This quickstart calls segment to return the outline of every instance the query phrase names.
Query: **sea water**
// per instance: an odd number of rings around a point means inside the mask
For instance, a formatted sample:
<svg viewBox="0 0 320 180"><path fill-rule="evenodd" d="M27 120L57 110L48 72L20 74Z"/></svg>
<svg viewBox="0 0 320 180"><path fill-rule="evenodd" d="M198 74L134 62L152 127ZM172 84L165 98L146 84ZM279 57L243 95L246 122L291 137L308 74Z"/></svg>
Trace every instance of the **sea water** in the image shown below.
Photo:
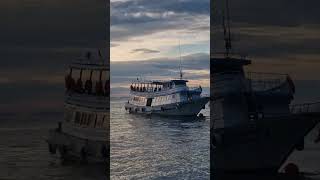
<svg viewBox="0 0 320 180"><path fill-rule="evenodd" d="M207 108L202 112L205 117L201 118L196 117L188 118L167 117L157 116L151 116L132 114L127 113L124 108L124 104L127 98L113 98L111 101L111 179L209 179L209 167L210 161L209 157L210 151L209 141L210 135L210 127L209 112Z"/></svg>

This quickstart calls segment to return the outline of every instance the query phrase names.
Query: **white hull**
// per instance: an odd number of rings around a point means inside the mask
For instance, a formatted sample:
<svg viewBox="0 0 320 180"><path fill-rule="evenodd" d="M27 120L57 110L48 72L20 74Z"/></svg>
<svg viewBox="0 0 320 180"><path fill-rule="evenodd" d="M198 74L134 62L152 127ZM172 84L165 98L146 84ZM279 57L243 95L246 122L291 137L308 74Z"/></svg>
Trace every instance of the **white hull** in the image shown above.
<svg viewBox="0 0 320 180"><path fill-rule="evenodd" d="M99 163L103 163L107 161L108 155L108 145L107 141L95 140L90 140L74 136L71 135L66 133L55 130L51 130L49 133L49 137L47 141L49 146L49 150L50 150L50 146L52 146L53 154L58 153L63 160L84 160L83 154L82 151L84 147L86 150L86 156L85 158L87 162Z"/></svg>
<svg viewBox="0 0 320 180"><path fill-rule="evenodd" d="M202 97L200 98L192 101L180 103L174 103L158 106L153 106L149 107L145 106L138 106L127 103L125 105L126 110L130 113L145 114L153 114L169 116L196 116L203 108L204 110L204 106L208 103L209 99L208 97Z"/></svg>

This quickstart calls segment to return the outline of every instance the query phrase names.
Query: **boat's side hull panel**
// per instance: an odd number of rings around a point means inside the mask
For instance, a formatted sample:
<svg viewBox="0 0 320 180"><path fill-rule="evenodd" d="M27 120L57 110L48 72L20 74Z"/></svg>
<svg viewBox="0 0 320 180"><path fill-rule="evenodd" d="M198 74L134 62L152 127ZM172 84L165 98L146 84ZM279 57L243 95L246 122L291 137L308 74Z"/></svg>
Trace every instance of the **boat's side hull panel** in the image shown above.
<svg viewBox="0 0 320 180"><path fill-rule="evenodd" d="M219 139L220 142L216 142L211 155L213 160L213 166L212 164L213 171L221 173L245 173L260 172L267 171L276 173L280 167L296 147L302 143L304 138L319 121L319 117L297 116L296 117L280 118L261 120L257 123L256 127L248 128L241 128L243 131L239 128L231 129L222 129L223 133L217 129L216 129L214 134L220 138L213 137L212 139Z"/></svg>
<svg viewBox="0 0 320 180"><path fill-rule="evenodd" d="M158 106L147 107L145 106L136 106L126 102L125 106L126 110L131 113L146 114L154 114L172 116L196 116L205 106L208 102L210 98L204 97L200 98L192 101L180 103L175 103Z"/></svg>
<svg viewBox="0 0 320 180"><path fill-rule="evenodd" d="M86 160L92 162L106 162L106 161L108 157L108 145L107 141L97 141L89 140L70 135L56 130L52 130L49 132L49 136L47 140L49 147L49 149L52 148L59 153L61 158L65 160L74 159L82 160L84 158L83 156L83 152L81 151L85 150L86 152Z"/></svg>

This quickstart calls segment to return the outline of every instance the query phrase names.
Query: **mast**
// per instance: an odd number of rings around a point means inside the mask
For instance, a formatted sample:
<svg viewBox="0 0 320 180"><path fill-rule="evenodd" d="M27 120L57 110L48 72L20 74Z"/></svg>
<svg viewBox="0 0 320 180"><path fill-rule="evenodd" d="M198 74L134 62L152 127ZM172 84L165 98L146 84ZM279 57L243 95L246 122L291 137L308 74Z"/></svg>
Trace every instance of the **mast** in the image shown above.
<svg viewBox="0 0 320 180"><path fill-rule="evenodd" d="M180 60L179 67L180 75L180 79L181 81L183 77L182 68L182 63L181 50L180 39L179 41L179 48Z"/></svg>
<svg viewBox="0 0 320 180"><path fill-rule="evenodd" d="M228 0L226 0L226 7L225 7L226 9L227 23L225 21L225 13L223 9L223 25L224 33L225 47L226 53L225 51L225 56L228 57L229 57L229 55L231 51L232 46L231 42L231 38L230 21L229 4Z"/></svg>

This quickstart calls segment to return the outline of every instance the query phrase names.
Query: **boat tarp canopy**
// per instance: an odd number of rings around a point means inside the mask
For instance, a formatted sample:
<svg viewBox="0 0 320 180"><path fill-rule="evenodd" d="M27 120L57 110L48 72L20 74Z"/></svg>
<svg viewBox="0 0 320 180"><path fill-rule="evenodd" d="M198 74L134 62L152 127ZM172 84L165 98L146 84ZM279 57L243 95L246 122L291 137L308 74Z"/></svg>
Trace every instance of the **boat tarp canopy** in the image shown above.
<svg viewBox="0 0 320 180"><path fill-rule="evenodd" d="M154 81L136 81L132 83L146 84L150 84L161 85L168 84L172 82L176 84L181 83L185 83L189 81L187 80L177 80L163 81L159 81L161 80L157 81L156 80Z"/></svg>

